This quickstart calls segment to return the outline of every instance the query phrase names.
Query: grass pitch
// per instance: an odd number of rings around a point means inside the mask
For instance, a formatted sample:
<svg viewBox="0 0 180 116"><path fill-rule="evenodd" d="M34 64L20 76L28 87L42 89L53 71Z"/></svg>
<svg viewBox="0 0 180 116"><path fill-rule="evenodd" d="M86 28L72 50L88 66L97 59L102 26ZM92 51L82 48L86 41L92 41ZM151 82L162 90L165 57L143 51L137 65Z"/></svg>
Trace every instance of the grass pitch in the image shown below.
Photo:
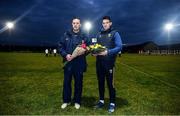
<svg viewBox="0 0 180 116"><path fill-rule="evenodd" d="M61 57L45 57L44 54L38 53L0 53L0 114L47 114L67 115L65 114L74 115L79 115L77 114L86 115L84 114L93 115L108 115L107 108L109 102L109 98L107 88L106 91L106 97L105 101L106 105L102 110L94 110L93 107L98 99L98 89L96 76L95 69L95 58L89 55L87 59L88 63L88 71L84 74L83 87L82 104L80 109L76 110L73 105L64 110L60 108L62 101L63 72L62 68ZM180 115L180 56L142 56L135 54L123 54L122 57L117 58L116 66L115 81L116 93L117 97L116 102L117 107L113 114L131 115L136 114L140 115L151 114L151 115L158 114L171 115L173 114Z"/></svg>

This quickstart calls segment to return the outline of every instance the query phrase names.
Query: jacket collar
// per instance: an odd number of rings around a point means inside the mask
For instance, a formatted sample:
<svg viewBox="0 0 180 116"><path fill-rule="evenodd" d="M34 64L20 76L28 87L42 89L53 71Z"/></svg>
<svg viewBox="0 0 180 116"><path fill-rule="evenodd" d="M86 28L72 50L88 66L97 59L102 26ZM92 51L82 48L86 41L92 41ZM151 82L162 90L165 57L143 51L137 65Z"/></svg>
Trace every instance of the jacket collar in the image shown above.
<svg viewBox="0 0 180 116"><path fill-rule="evenodd" d="M71 36L74 35L81 35L81 30L77 33L75 33L72 29L68 31L67 30L67 34Z"/></svg>
<svg viewBox="0 0 180 116"><path fill-rule="evenodd" d="M108 30L104 30L104 28L101 29L101 33L108 33L112 31L113 29L114 31L113 27L110 27Z"/></svg>

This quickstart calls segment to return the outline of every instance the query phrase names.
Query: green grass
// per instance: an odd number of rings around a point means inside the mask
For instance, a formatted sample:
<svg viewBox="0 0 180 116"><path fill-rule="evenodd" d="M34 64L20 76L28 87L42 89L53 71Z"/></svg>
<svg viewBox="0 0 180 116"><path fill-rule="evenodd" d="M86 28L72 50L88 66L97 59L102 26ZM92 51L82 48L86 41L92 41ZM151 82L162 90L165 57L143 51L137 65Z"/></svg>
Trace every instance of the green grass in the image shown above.
<svg viewBox="0 0 180 116"><path fill-rule="evenodd" d="M108 102L108 92L106 87L106 100L105 98L106 106L101 110L94 110L93 105L97 102L98 98L98 92L96 75L95 70L95 58L91 56L88 56L88 69L84 76L82 105L79 111L74 109L73 105L64 110L60 108L62 101L63 71L62 68L61 57L44 57L44 54L36 53L0 53L0 114L54 114L61 115L72 114L106 115L108 114L107 110ZM116 65L115 84L117 96L117 105L116 110L113 114L132 114L144 114L159 114L170 115L175 114L180 115L180 56L142 56L134 54L123 54L123 56L117 59Z"/></svg>

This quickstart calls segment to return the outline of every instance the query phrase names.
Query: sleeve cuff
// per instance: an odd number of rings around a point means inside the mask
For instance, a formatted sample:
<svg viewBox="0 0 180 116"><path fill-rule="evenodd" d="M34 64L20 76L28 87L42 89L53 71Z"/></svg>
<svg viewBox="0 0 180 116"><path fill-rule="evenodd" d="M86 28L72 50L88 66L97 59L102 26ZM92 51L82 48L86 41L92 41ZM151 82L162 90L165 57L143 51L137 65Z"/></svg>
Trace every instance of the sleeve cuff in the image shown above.
<svg viewBox="0 0 180 116"><path fill-rule="evenodd" d="M63 56L65 59L67 55L67 53L64 53Z"/></svg>
<svg viewBox="0 0 180 116"><path fill-rule="evenodd" d="M107 55L110 55L110 50L107 49Z"/></svg>

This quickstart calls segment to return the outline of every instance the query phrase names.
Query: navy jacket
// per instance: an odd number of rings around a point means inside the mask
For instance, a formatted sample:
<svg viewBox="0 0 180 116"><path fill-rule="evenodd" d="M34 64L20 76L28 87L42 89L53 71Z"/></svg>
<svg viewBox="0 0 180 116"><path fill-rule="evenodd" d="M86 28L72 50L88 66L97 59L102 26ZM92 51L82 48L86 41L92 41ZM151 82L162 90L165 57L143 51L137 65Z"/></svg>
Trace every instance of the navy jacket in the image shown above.
<svg viewBox="0 0 180 116"><path fill-rule="evenodd" d="M66 55L68 54L72 54L75 49L77 46L78 45L82 43L82 40L84 40L84 41L88 46L90 43L90 42L88 38L87 39L86 35L81 32L81 31L77 33L74 33L72 30L70 31L65 32L63 37L60 40L58 46L58 50L60 54L63 58L63 62L67 61L66 60ZM86 71L87 64L86 61L86 54L79 56L75 58L66 65L65 68L67 67L71 67L79 71L84 71L82 72Z"/></svg>
<svg viewBox="0 0 180 116"><path fill-rule="evenodd" d="M120 36L118 32L112 28L108 29L110 30L105 31L102 29L97 35L97 43L102 44L100 45L106 46L108 52L107 56L97 56L97 60L102 60L110 62L111 65L113 66L115 62L116 56L118 53L118 52L122 50L122 41Z"/></svg>

